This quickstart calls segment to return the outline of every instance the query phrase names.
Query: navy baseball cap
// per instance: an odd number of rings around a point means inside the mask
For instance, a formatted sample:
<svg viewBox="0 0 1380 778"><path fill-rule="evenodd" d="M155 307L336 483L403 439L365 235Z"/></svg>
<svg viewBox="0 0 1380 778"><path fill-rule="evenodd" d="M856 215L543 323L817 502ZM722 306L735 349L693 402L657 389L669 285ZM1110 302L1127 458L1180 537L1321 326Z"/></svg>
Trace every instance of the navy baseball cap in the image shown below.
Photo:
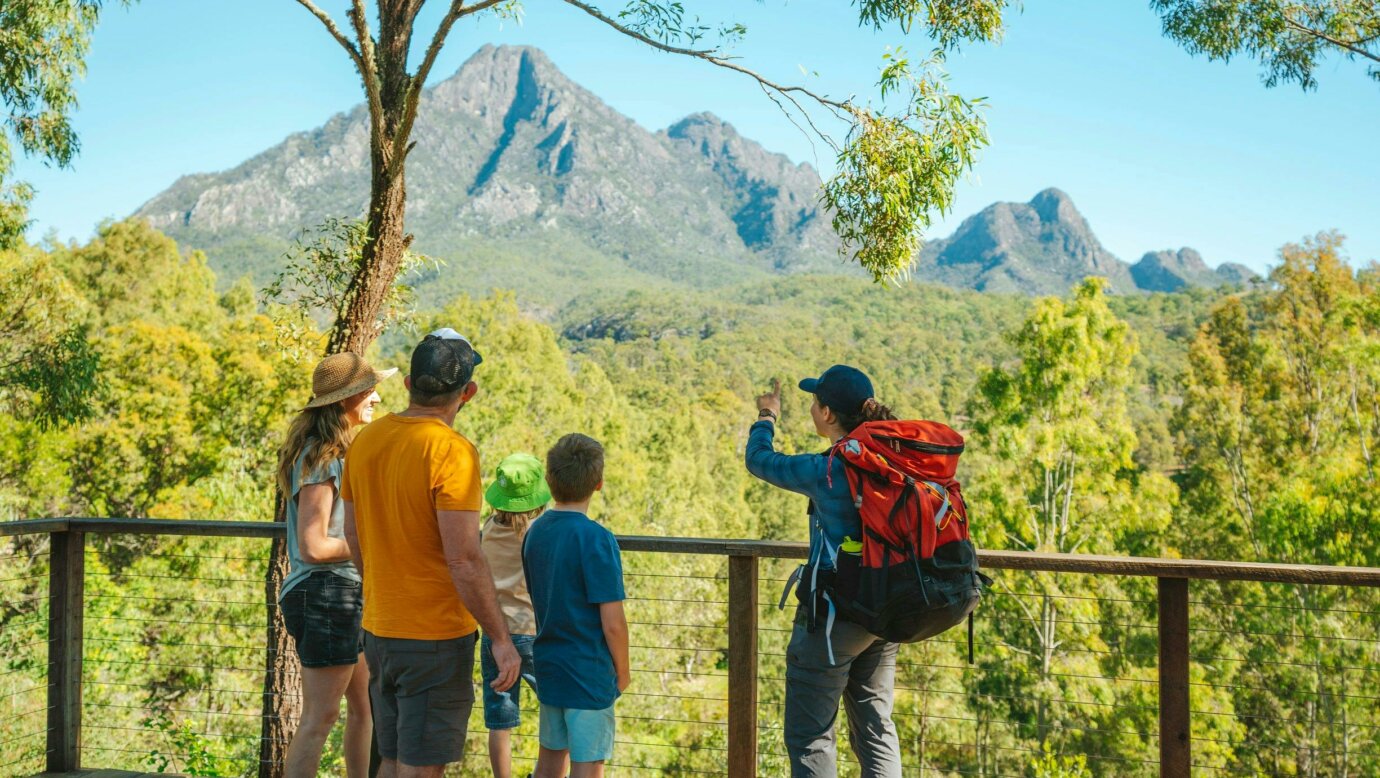
<svg viewBox="0 0 1380 778"><path fill-rule="evenodd" d="M816 395L821 404L837 412L848 414L856 414L860 412L864 403L875 395L873 386L869 378L859 370L853 367L844 365L834 365L825 371L818 379L808 378L799 381L799 388Z"/></svg>
<svg viewBox="0 0 1380 778"><path fill-rule="evenodd" d="M462 388L471 380L474 368L482 362L482 357L472 347L469 340L450 328L443 328L426 335L412 353L410 365L411 369L410 375L413 386L428 394L441 394L453 392Z"/></svg>

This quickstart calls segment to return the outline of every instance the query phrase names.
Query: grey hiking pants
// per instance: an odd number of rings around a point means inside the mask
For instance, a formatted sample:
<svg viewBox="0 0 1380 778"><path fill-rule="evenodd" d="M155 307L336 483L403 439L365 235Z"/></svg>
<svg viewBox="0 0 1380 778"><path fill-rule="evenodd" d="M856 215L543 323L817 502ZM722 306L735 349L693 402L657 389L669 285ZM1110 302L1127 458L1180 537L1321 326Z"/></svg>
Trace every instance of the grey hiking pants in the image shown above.
<svg viewBox="0 0 1380 778"><path fill-rule="evenodd" d="M808 631L808 608L798 606L787 654L784 736L793 778L834 778L837 774L837 750L834 730L841 696L846 707L851 746L861 765L863 778L901 778L899 738L891 716L898 644L884 641L855 624L841 620L834 622L831 638L835 663L830 663L823 624L813 634Z"/></svg>

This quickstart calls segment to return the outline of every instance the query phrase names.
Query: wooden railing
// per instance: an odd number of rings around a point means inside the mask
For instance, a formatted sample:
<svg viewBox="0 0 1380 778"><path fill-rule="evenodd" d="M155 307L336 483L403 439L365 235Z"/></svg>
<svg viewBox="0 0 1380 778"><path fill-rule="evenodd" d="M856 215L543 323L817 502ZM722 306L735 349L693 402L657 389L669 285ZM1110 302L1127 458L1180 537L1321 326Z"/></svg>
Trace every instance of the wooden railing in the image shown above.
<svg viewBox="0 0 1380 778"><path fill-rule="evenodd" d="M1158 679L1160 776L1187 778L1192 764L1189 693L1189 581L1236 581L1380 588L1380 569L994 551L981 551L980 560L985 569L1158 578ZM51 772L70 772L81 768L82 686L85 545L88 534L176 535L271 538L283 531L283 525L265 522L231 522L64 518L0 523L0 536L47 534L51 537L48 595L49 600L47 769ZM728 679L727 774L735 777L756 775L758 760L758 567L762 559L803 559L808 551L802 543L750 540L620 536L620 547L627 552L710 555L728 559L727 666Z"/></svg>

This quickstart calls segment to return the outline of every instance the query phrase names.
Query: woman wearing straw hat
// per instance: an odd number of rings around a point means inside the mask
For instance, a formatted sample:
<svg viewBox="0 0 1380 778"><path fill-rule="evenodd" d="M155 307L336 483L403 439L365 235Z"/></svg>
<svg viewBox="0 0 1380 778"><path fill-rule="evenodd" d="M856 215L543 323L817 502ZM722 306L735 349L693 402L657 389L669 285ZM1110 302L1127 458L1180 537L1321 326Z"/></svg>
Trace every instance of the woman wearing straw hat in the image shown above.
<svg viewBox="0 0 1380 778"><path fill-rule="evenodd" d="M368 669L360 652L362 585L343 534L343 507L339 491L345 453L356 428L372 420L373 408L380 400L374 387L397 370L376 371L356 353L341 353L324 358L313 371L313 397L291 422L285 442L279 452L277 483L286 503L286 531L289 571L278 598L287 629L293 637L301 663L302 714L297 731L287 751L285 773L290 778L317 776L323 746L339 715L340 699L347 698L347 714L343 747L348 778L363 778L368 772L372 727L368 691Z"/></svg>

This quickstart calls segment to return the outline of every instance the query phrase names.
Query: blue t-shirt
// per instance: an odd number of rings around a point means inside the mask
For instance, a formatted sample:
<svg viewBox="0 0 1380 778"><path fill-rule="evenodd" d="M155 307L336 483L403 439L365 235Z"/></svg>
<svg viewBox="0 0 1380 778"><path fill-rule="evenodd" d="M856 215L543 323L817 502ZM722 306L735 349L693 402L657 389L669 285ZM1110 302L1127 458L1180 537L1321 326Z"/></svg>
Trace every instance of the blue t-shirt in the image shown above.
<svg viewBox="0 0 1380 778"><path fill-rule="evenodd" d="M523 546L523 564L537 623L534 651L536 685L540 702L549 706L598 711L612 706L619 695L615 667L603 632L599 604L625 600L620 553L614 534L581 513L551 509L530 524Z"/></svg>

